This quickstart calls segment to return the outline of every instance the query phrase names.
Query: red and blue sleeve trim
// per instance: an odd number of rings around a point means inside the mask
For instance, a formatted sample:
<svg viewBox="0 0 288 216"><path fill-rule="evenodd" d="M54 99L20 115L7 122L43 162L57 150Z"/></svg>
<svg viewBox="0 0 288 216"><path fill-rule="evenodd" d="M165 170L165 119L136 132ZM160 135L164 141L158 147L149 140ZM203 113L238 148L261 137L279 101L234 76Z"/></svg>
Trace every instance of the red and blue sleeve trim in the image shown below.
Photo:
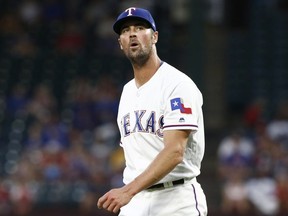
<svg viewBox="0 0 288 216"><path fill-rule="evenodd" d="M163 126L163 129L167 128L178 127L176 128L183 127L188 128L186 127L192 128L190 127L194 128L198 128L198 125L186 124L182 125L169 125Z"/></svg>

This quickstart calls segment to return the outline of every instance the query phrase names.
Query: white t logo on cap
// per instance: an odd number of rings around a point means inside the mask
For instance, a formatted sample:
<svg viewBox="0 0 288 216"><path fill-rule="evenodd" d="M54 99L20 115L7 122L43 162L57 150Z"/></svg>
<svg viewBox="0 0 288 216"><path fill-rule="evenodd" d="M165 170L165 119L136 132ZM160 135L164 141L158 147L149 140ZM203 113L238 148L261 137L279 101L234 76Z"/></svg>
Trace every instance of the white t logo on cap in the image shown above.
<svg viewBox="0 0 288 216"><path fill-rule="evenodd" d="M127 16L131 16L132 14L132 10L136 10L136 8L134 7L132 7L127 9L124 11L129 13L128 14Z"/></svg>

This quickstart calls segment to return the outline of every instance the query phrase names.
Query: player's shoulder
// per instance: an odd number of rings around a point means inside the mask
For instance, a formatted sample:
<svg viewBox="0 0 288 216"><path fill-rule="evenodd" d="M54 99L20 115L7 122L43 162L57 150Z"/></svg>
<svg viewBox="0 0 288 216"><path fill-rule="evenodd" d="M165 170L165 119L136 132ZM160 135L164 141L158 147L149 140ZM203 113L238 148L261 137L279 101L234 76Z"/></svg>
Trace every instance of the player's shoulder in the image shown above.
<svg viewBox="0 0 288 216"><path fill-rule="evenodd" d="M161 81L163 88L164 88L168 91L173 91L178 88L184 89L188 92L194 91L196 95L197 94L203 95L202 94L200 90L194 81L188 75L171 65L167 63L165 63L162 65L161 72L162 70L161 75L162 79Z"/></svg>
<svg viewBox="0 0 288 216"><path fill-rule="evenodd" d="M123 86L131 86L135 83L135 79L134 78L130 80Z"/></svg>
<svg viewBox="0 0 288 216"><path fill-rule="evenodd" d="M134 89L135 87L135 79L134 78L132 79L126 83L123 87L123 91L124 90L132 91L136 89Z"/></svg>

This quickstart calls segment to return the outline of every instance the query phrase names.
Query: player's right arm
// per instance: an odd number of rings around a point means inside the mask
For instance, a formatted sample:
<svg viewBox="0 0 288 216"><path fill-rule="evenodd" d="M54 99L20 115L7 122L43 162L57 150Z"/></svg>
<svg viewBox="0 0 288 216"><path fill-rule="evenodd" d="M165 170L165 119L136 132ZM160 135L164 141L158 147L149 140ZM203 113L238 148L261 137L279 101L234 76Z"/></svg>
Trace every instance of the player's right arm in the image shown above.
<svg viewBox="0 0 288 216"><path fill-rule="evenodd" d="M113 189L108 192L98 200L98 208L103 208L109 211L118 212L120 208L130 202L130 201L136 194L145 189L151 186L159 181L176 167L180 163L183 161L184 153L190 132L190 130L168 130L164 132L164 148L156 157L147 168L147 169L132 181L128 184L122 187L117 189Z"/></svg>

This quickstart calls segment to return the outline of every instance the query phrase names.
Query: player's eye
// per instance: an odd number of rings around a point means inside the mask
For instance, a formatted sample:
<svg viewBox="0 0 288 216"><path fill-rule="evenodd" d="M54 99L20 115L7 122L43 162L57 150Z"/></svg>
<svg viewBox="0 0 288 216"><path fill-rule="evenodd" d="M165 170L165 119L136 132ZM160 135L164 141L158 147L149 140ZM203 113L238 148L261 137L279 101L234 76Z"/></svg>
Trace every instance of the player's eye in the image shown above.
<svg viewBox="0 0 288 216"><path fill-rule="evenodd" d="M138 25L137 27L136 25L136 30L139 31L146 29L143 25Z"/></svg>
<svg viewBox="0 0 288 216"><path fill-rule="evenodd" d="M127 27L123 27L125 28L122 28L120 33L122 34L128 32L129 30L129 28Z"/></svg>

